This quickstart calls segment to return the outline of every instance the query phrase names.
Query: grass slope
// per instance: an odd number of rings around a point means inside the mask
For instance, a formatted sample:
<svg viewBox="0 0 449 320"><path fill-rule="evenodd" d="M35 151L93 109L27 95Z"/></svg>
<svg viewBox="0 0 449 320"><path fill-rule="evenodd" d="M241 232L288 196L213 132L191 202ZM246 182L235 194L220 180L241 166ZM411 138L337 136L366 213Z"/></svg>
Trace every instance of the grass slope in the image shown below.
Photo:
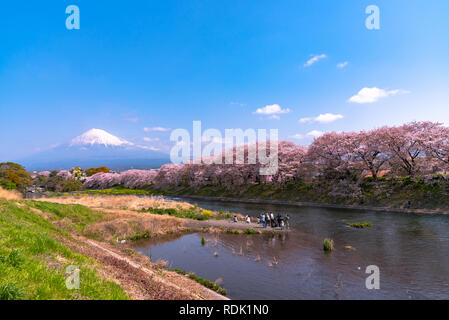
<svg viewBox="0 0 449 320"><path fill-rule="evenodd" d="M0 199L0 299L116 299L129 299L120 286L112 282L101 279L96 272L97 262L90 258L72 251L58 241L62 237L69 237L69 235L50 223L35 210L33 211L28 205L42 211L48 212L58 219L68 218L72 220L77 228L81 230L100 216L93 215L91 210L77 205L69 206L47 203L19 201L5 201ZM80 269L80 290L70 290L66 288L66 268L73 265Z"/></svg>

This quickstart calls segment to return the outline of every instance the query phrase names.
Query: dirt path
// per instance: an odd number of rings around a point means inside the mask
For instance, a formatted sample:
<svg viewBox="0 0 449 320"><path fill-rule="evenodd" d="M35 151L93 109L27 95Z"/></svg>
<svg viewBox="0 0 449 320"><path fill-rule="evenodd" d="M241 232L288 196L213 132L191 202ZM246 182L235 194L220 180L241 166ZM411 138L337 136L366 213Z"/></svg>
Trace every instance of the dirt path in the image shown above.
<svg viewBox="0 0 449 320"><path fill-rule="evenodd" d="M133 261L129 258L111 250L96 242L92 240L86 240L86 243L105 252L108 255L114 258L124 262L128 264L132 267L141 271L147 274L151 278L155 281L161 283L162 285L170 287L179 292L181 292L188 296L191 296L196 299L201 300L207 299L220 300L229 300L229 299L203 286L199 287L198 286L199 290L189 290L174 283L167 280L154 271ZM196 291L200 291L199 293Z"/></svg>
<svg viewBox="0 0 449 320"><path fill-rule="evenodd" d="M158 266L158 263L151 262L149 258L134 251L125 245L119 244L115 245L105 242L96 241L87 238L81 235L68 225L61 226L70 236L59 236L57 240L64 244L72 250L90 257L96 261L93 265L89 265L103 278L114 282L120 285L130 298L138 300L228 300L229 299L185 276ZM33 212L40 215L54 224L58 226L58 221L52 221L52 215L33 208Z"/></svg>
<svg viewBox="0 0 449 320"><path fill-rule="evenodd" d="M267 232L288 232L277 228L264 228L259 224L240 221L234 223L231 219L221 220L211 219L202 221L179 218L168 215L158 215L140 211L138 206L133 210L121 207L115 209L104 207L112 205L104 199L96 199L90 203L86 203L92 210L101 211L107 214L88 226L80 233L74 227L70 219L54 220L52 215L33 208L34 213L39 214L66 232L70 233L70 237L61 236L60 241L73 250L88 256L99 262L94 268L104 278L118 283L132 299L165 299L170 300L177 299L190 300L194 299L209 300L227 300L227 298L207 288L186 276L166 269L164 263L153 262L147 257L135 251L129 246L130 240L137 236L158 237L167 234L185 233L190 231L205 232L225 232L238 230L241 235L247 229L252 229L260 233ZM80 199L63 199L55 198L50 202L75 202ZM244 216L237 215L240 219Z"/></svg>

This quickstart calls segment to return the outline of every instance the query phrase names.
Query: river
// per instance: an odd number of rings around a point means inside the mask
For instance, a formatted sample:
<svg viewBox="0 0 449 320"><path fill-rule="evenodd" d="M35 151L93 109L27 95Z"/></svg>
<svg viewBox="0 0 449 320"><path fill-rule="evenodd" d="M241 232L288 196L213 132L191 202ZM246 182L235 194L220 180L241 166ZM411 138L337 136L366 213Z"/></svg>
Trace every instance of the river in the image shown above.
<svg viewBox="0 0 449 320"><path fill-rule="evenodd" d="M189 271L212 281L218 280L231 299L449 299L449 216L380 212L356 210L215 202L194 200L203 208L215 210L225 210L255 216L265 211L290 215L291 232L278 235L189 234L175 237L138 242L135 249L155 261L161 259L168 261L170 267ZM366 268L371 265L377 266L380 271L380 289L367 289L365 283L367 277ZM346 226L346 222L372 222L372 228L358 229ZM335 250L326 254L322 248L324 238L334 239ZM200 245L202 235L207 241L205 246ZM344 248L350 246L356 250Z"/></svg>

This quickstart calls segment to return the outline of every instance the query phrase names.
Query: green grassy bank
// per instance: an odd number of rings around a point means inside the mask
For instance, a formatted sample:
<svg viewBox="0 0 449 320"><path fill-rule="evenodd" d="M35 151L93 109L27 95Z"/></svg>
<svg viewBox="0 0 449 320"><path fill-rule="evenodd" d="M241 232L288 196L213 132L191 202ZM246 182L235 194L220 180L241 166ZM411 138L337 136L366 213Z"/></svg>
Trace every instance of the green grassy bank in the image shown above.
<svg viewBox="0 0 449 320"><path fill-rule="evenodd" d="M282 200L287 201L310 202L326 204L345 205L418 209L449 209L449 175L433 175L432 176L383 178L376 180L369 178L357 180L348 180L328 181L324 180L307 183L303 182L279 184L255 184L243 186L226 187L215 185L203 186L197 189L185 187L179 187L168 190L150 190L150 192L160 192L169 195L188 196L225 197L240 199Z"/></svg>
<svg viewBox="0 0 449 320"><path fill-rule="evenodd" d="M97 262L89 257L74 252L59 241L62 237L71 237L66 233L56 227L38 213L32 211L30 207L35 207L51 213L58 219L71 218L75 226L81 230L88 224L97 218L90 210L81 206L65 206L46 203L19 201L4 201L0 199L0 299L4 300L31 299L71 299L75 300L84 299L129 299L124 291L115 283L101 279L96 270ZM69 290L66 286L66 280L69 275L65 269L70 266L76 266L80 271L80 290Z"/></svg>

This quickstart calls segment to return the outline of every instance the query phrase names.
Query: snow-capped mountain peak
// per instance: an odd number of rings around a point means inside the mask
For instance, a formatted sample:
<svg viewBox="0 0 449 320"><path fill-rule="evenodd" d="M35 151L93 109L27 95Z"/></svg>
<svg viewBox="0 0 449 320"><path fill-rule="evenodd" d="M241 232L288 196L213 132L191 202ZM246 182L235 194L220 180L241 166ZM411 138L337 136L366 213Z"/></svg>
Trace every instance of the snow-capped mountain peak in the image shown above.
<svg viewBox="0 0 449 320"><path fill-rule="evenodd" d="M105 166L113 170L124 170L132 168L138 169L154 168L158 167L165 163L169 162L169 158L167 154L162 152L155 148L148 146L143 146L129 142L100 129L91 129L67 143L63 143L25 158L19 159L17 162L24 164L28 169L40 171L54 169L67 169L77 166L84 168L89 168Z"/></svg>
<svg viewBox="0 0 449 320"><path fill-rule="evenodd" d="M70 144L70 146L88 145L92 146L93 145L114 146L130 146L134 144L127 141L119 138L103 130L94 128L73 139Z"/></svg>

